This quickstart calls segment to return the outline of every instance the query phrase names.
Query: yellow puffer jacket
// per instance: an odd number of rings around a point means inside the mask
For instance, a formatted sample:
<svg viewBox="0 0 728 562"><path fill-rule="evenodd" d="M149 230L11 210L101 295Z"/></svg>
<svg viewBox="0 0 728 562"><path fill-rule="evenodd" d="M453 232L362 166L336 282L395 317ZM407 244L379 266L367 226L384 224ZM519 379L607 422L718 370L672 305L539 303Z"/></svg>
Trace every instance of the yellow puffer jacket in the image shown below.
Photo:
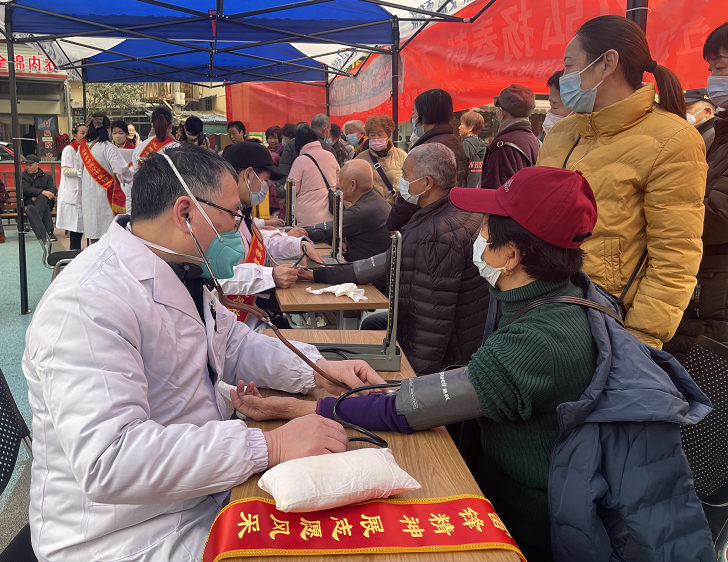
<svg viewBox="0 0 728 562"><path fill-rule="evenodd" d="M581 245L587 254L583 269L593 280L616 296L621 294L646 247L648 251L647 266L641 268L625 298L627 312L625 323L629 330L648 345L659 348L674 335L696 283L696 276L701 258L706 176L705 146L700 134L683 119L654 104L655 88L651 82L623 100L591 114L578 114L561 120L549 132L539 153L537 165L561 168L568 156L567 169L581 171L593 189L598 207L598 220L592 236Z"/></svg>

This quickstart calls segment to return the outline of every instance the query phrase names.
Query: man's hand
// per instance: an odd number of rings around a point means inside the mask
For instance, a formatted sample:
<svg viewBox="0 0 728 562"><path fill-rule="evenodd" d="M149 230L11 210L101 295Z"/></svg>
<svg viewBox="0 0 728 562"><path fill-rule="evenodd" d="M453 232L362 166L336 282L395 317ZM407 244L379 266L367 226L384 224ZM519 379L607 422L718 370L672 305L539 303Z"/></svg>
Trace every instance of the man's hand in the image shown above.
<svg viewBox="0 0 728 562"><path fill-rule="evenodd" d="M317 402L301 400L295 398L277 397L263 398L255 387L254 383L250 382L246 390L244 381L238 381L237 391L231 389L230 394L233 405L239 412L252 419L258 421L273 419L293 419L315 413Z"/></svg>
<svg viewBox="0 0 728 562"><path fill-rule="evenodd" d="M314 275L313 271L308 270L308 271L302 268L299 268L298 274L298 278L299 280L308 281L314 281Z"/></svg>
<svg viewBox="0 0 728 562"><path fill-rule="evenodd" d="M281 226L285 223L284 222L283 220L277 217L271 217L267 219L263 219L266 226Z"/></svg>
<svg viewBox="0 0 728 562"><path fill-rule="evenodd" d="M48 199L52 200L56 197L55 196L52 192L45 190L44 190L40 193L43 195L47 197Z"/></svg>
<svg viewBox="0 0 728 562"><path fill-rule="evenodd" d="M359 360L337 361L329 361L322 359L315 363L321 369L335 379L343 382L352 388L373 384L384 384L387 382L379 376L366 362ZM347 390L343 387L332 383L322 377L314 370L314 375L317 386L323 388L328 392L338 396ZM364 391L358 395L366 395L370 391Z"/></svg>
<svg viewBox="0 0 728 562"><path fill-rule="evenodd" d="M272 431L264 433L268 450L268 468L291 459L334 453L345 452L348 444L348 438L344 429L339 423L314 414L311 414L291 421Z"/></svg>
<svg viewBox="0 0 728 562"><path fill-rule="evenodd" d="M324 265L325 261L322 257L318 252L313 244L307 241L302 241L301 246L302 254L305 247L306 256L311 259L311 261L320 265Z"/></svg>
<svg viewBox="0 0 728 562"><path fill-rule="evenodd" d="M298 273L300 268L291 266L290 264L283 264L273 268L272 273L273 279L277 287L282 288L290 288L298 279Z"/></svg>
<svg viewBox="0 0 728 562"><path fill-rule="evenodd" d="M306 230L301 227L296 226L285 233L289 236L298 238L302 237L307 236L307 234Z"/></svg>

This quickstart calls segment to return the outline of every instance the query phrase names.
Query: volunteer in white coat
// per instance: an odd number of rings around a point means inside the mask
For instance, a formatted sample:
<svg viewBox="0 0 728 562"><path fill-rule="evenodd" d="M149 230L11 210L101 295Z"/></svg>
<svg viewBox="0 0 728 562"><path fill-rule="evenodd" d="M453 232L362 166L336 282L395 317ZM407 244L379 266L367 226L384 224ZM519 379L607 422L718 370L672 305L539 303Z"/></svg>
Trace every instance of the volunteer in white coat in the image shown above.
<svg viewBox="0 0 728 562"><path fill-rule="evenodd" d="M80 142L84 139L88 131L88 127L84 124L78 124L72 130L73 141L63 149L61 156L61 178L59 187L56 228L69 231L70 239L70 250L81 249L81 242L84 230L83 225L81 181L79 171L76 167L76 157Z"/></svg>
<svg viewBox="0 0 728 562"><path fill-rule="evenodd" d="M245 256L239 265L235 266L233 277L221 282L226 295L257 295L256 304L271 312L280 312L271 289L276 288L287 288L294 284L298 278L298 267L294 268L289 264L278 265L275 260L300 258L304 249L310 258L319 262L324 261L303 229L297 228L287 234L279 230L271 231L265 230L256 232L261 236L266 250L265 261L253 262L254 257L249 252L254 235L244 222L240 227ZM229 147L224 157L239 173L238 188L240 201L244 208L254 207L265 199L268 179L277 180L286 176L274 164L269 151L261 144L249 142L241 142ZM248 315L245 324L257 331L263 331L267 326L252 315Z"/></svg>
<svg viewBox="0 0 728 562"><path fill-rule="evenodd" d="M153 110L151 117L152 130L149 138L137 144L131 158L132 171L135 173L139 170L140 160L152 153L156 152L161 153L170 148L178 147L179 143L172 135L172 127L173 119L171 111L163 105ZM127 214L131 214L132 202L132 197L127 197ZM133 184L130 184L130 190L133 191Z"/></svg>
<svg viewBox="0 0 728 562"><path fill-rule="evenodd" d="M216 275L229 276L242 251L236 223L241 220L236 178L230 165L214 153L188 144L161 155L151 154L136 176L134 214L117 216L104 237L77 257L52 283L38 306L27 332L23 364L33 416L33 454L30 509L32 544L39 561L152 561L199 562L211 523L233 487L247 480L250 475L289 459L346 450L347 437L341 425L314 414L265 433L231 417L229 390L240 380L291 392L311 392L318 384L335 392L341 388L318 378L306 364L275 339L251 331L222 306L206 285L209 270L201 266L195 239ZM331 375L351 386L383 381L362 361L326 362L309 344L294 344ZM186 189L172 170L171 161L185 183Z"/></svg>
<svg viewBox="0 0 728 562"><path fill-rule="evenodd" d="M108 229L115 216L125 212L127 195L120 184L132 182L133 173L117 148L111 141L110 121L105 114L97 113L92 116L86 137L79 147L76 157L76 169L79 170L82 183L82 207L84 232L89 243L95 243Z"/></svg>

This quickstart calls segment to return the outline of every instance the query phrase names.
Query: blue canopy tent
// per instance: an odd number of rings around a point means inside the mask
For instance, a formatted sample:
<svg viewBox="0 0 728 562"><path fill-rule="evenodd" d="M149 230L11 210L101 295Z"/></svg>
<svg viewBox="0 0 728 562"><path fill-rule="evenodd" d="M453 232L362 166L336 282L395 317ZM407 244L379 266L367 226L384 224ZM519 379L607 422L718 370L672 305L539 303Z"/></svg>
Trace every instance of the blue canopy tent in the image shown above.
<svg viewBox="0 0 728 562"><path fill-rule="evenodd" d="M8 60L14 60L14 43L32 43L49 55L59 67L82 78L83 82L190 82L202 85L207 81L228 83L278 80L310 83L322 81L328 92L329 76L353 76L343 70L347 61L361 53L380 53L392 56L392 81L393 117L397 123L398 52L431 22L471 23L496 0L489 0L473 19L454 16L458 4L452 0L439 0L437 10L420 8L421 0L304 0L298 1L268 0L263 8L254 0L177 0L174 4L157 0L128 0L124 3L44 0L1 0L5 5L5 11L0 10L0 32L7 38ZM15 161L19 208L19 249L21 288L21 314L28 313L27 282L20 160ZM13 63L9 65L12 128L16 154L20 154L15 71ZM400 25L419 21L419 28L400 47ZM87 51L81 59L68 53L75 48ZM338 64L330 64L333 57L338 57Z"/></svg>

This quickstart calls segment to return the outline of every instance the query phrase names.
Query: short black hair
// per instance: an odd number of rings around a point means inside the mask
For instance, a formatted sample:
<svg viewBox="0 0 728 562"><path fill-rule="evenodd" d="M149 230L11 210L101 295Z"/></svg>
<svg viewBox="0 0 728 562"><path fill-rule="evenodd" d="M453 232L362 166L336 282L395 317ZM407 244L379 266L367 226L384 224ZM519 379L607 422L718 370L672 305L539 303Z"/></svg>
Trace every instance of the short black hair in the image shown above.
<svg viewBox="0 0 728 562"><path fill-rule="evenodd" d="M228 130L233 127L237 129L238 131L239 132L244 134L246 133L246 129L244 125L241 121L233 121L228 123L226 129Z"/></svg>
<svg viewBox="0 0 728 562"><path fill-rule="evenodd" d="M131 213L131 222L154 219L172 206L179 197L187 194L165 157L161 154L153 152L144 159L139 169L135 174L132 189L132 198L134 202ZM237 174L231 165L223 158L214 152L190 143L185 143L176 148L169 149L164 153L170 158L192 192L196 196L213 201L221 191L221 179L226 174L230 174L237 184Z"/></svg>
<svg viewBox="0 0 728 562"><path fill-rule="evenodd" d="M297 152L300 152L303 147L307 144L318 140L318 134L307 124L305 123L297 127L295 134L295 147Z"/></svg>
<svg viewBox="0 0 728 562"><path fill-rule="evenodd" d="M295 134L295 125L292 123L286 123L281 129L281 135L286 137L290 139L294 138Z"/></svg>
<svg viewBox="0 0 728 562"><path fill-rule="evenodd" d="M720 54L721 47L727 51L728 51L728 21L711 32L704 43L703 52L703 58L706 60L718 57Z"/></svg>
<svg viewBox="0 0 728 562"><path fill-rule="evenodd" d="M331 136L334 138L339 139L341 136L341 130L340 126L334 123L331 123L330 128L331 126Z"/></svg>
<svg viewBox="0 0 728 562"><path fill-rule="evenodd" d="M186 119L183 126L183 134L185 130L196 136L203 132L204 125L201 119L197 117L193 116ZM186 137L186 133L184 136Z"/></svg>
<svg viewBox="0 0 728 562"><path fill-rule="evenodd" d="M92 115L94 119L103 118L102 126L98 128L95 127L93 119L89 124L89 130L85 138L89 142L95 141L102 142L111 142L108 131L110 127L110 119L104 114L99 112Z"/></svg>
<svg viewBox="0 0 728 562"><path fill-rule="evenodd" d="M564 281L576 275L582 267L585 252L580 249L558 247L535 236L510 217L490 214L488 218L488 241L494 250L504 246L512 241L521 252L521 261L527 274L535 279L545 281Z"/></svg>
<svg viewBox="0 0 728 562"><path fill-rule="evenodd" d="M122 120L117 120L110 124L111 125L112 133L114 128L119 128L123 130L128 135L128 123Z"/></svg>
<svg viewBox="0 0 728 562"><path fill-rule="evenodd" d="M437 125L449 123L453 115L453 103L450 94L444 90L440 89L432 89L421 93L414 99L414 105L417 110L419 119L418 124L428 124Z"/></svg>
<svg viewBox="0 0 728 562"><path fill-rule="evenodd" d="M547 88L555 87L560 93L560 79L564 73L564 69L555 71L551 76L546 83Z"/></svg>
<svg viewBox="0 0 728 562"><path fill-rule="evenodd" d="M277 137L279 144L282 140L281 128L278 126L272 126L265 130L265 136L266 140L270 137Z"/></svg>

